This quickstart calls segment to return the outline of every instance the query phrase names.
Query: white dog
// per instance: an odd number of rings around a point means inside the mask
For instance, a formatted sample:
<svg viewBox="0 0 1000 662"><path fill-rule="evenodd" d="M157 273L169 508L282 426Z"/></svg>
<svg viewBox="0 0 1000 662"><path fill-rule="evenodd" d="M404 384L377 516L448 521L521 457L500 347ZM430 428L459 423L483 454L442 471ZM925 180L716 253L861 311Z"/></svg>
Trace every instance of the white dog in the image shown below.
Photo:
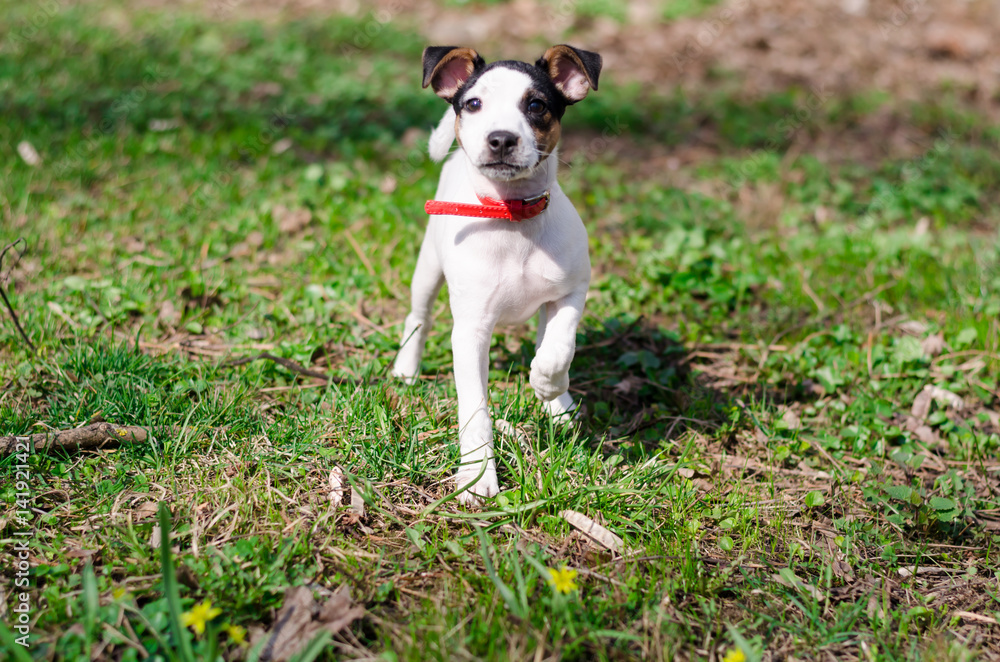
<svg viewBox="0 0 1000 662"><path fill-rule="evenodd" d="M454 47L428 47L423 54L423 84L452 105L430 137L430 156L437 161L444 159L456 138L460 147L444 165L435 199L426 204L430 219L412 281L412 310L407 317L393 374L412 382L418 375L433 303L443 282L447 280L454 323L452 341L458 404L461 465L455 477L463 504L473 505L500 492L495 465L487 386L490 341L496 324L520 324L539 311L536 355L531 363L530 384L552 415L565 415L575 407L568 391L568 371L575 352L575 335L584 307L590 276L587 233L580 217L556 181L560 121L566 107L583 99L591 88L596 90L602 63L600 55L563 45L550 47L534 65L516 61L500 61L487 65L474 49Z"/></svg>

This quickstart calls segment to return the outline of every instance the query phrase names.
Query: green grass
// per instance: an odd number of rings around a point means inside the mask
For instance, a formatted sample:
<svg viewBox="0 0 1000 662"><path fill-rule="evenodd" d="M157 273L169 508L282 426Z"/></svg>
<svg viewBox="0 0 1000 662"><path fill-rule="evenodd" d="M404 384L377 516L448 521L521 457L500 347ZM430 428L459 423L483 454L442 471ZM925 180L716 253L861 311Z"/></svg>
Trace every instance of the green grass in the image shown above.
<svg viewBox="0 0 1000 662"><path fill-rule="evenodd" d="M737 648L750 660L851 655L870 660L957 660L1000 655L986 628L955 612L997 618L1000 325L1000 178L997 129L953 98L898 105L876 95L815 101L802 89L757 99L739 98L723 78L694 93L651 93L614 79L567 114L566 135L599 136L610 120L625 128L610 149L567 153L561 181L589 227L595 272L571 379L585 412L575 428L552 425L527 386L531 325L498 331L491 360L492 411L520 432L496 435L502 494L477 513L445 499L458 456L448 317L442 296L419 384L407 386L385 379L408 303L408 284L438 172L419 146L444 106L418 85L419 40L400 17L359 50L354 39L366 19L329 18L265 23L121 12L111 3L48 14L30 37L22 30L34 13L5 5L0 17L15 29L0 45L2 238L24 237L27 249L4 287L37 351L31 353L6 316L0 328L0 435L72 428L97 420L150 428L155 441L87 452L38 452L28 458L31 522L18 521L18 457L0 458L0 565L8 576L16 533L31 530L31 659L189 659L208 659L217 645L229 659L247 654L220 627L270 628L290 586L349 590L367 614L332 639L321 659L379 657L386 659L718 659ZM847 135L859 119L888 109L927 138L917 158L847 162L789 149L791 135ZM673 178L618 150L648 141L684 148L693 129L712 132L717 149ZM559 513L570 508L593 518L624 539L626 554L613 556L573 531ZM329 474L339 466L367 505L361 521L329 502ZM208 599L223 612L207 635L178 635L177 615ZM233 367L229 360L263 351L348 379L328 386L266 360ZM963 398L963 410L933 402L921 427L907 418L916 397L930 384ZM578 569L577 590L560 595L548 583L548 568ZM156 508L169 508L171 555L152 544L165 533ZM39 150L42 166L30 167L15 152L22 140ZM0 629L0 654L25 653Z"/></svg>

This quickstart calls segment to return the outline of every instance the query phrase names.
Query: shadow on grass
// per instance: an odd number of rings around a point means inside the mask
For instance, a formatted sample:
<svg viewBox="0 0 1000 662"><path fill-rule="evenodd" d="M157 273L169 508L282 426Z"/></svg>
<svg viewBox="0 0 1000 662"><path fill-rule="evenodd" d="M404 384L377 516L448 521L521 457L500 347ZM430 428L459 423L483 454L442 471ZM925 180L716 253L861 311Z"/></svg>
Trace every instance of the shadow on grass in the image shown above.
<svg viewBox="0 0 1000 662"><path fill-rule="evenodd" d="M571 371L570 388L574 398L582 407L582 430L594 445L601 445L609 451L653 451L675 443L689 431L708 435L726 424L729 403L741 394L711 387L691 369L689 352L671 333L643 318L612 317L601 321L585 321L578 330L578 345ZM514 352L501 346L494 349L494 365L502 370L523 371L526 377L534 351L533 340L526 338Z"/></svg>

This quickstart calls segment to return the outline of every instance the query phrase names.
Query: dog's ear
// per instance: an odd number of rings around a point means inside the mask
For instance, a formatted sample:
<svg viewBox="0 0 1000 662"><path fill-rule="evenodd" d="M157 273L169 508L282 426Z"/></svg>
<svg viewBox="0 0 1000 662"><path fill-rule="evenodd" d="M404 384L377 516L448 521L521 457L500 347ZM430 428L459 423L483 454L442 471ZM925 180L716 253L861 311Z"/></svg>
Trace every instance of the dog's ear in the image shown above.
<svg viewBox="0 0 1000 662"><path fill-rule="evenodd" d="M603 64L600 54L575 48L565 44L550 47L536 62L536 66L546 71L557 89L564 97L569 105L584 99L590 89L598 90L598 79Z"/></svg>
<svg viewBox="0 0 1000 662"><path fill-rule="evenodd" d="M431 86L436 94L450 103L458 91L466 82L473 72L485 65L485 61L475 50L466 47L444 46L433 46L425 48L422 56L423 68L423 88Z"/></svg>

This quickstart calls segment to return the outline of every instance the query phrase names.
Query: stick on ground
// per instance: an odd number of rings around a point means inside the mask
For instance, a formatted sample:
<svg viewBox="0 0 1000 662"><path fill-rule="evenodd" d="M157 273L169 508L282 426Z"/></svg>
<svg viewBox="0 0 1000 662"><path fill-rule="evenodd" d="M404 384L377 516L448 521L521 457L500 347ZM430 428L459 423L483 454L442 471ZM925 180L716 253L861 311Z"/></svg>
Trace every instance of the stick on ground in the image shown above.
<svg viewBox="0 0 1000 662"><path fill-rule="evenodd" d="M107 444L115 444L123 442L147 442L152 436L146 428L135 426L122 426L104 422L100 422L79 428L20 436L8 436L0 437L0 457L19 452L25 452L27 442L35 452L56 448L67 450L79 450L97 447Z"/></svg>
<svg viewBox="0 0 1000 662"><path fill-rule="evenodd" d="M306 368L291 360L280 357L267 353L262 353L252 357L246 357L234 360L224 364L233 367L253 362L259 360L268 360L278 364L288 369L293 372L337 384L348 384L353 382L353 380L332 376L325 373Z"/></svg>
<svg viewBox="0 0 1000 662"><path fill-rule="evenodd" d="M2 286L3 281L20 259L23 252L17 254L17 259L14 264L8 269L8 273L0 277L0 297L5 305L13 321L16 328L28 346L33 355L35 352L35 347L21 326L19 319ZM2 269L3 260L9 250L16 247L20 243L27 243L23 238L20 238L10 243L0 252L0 269Z"/></svg>

